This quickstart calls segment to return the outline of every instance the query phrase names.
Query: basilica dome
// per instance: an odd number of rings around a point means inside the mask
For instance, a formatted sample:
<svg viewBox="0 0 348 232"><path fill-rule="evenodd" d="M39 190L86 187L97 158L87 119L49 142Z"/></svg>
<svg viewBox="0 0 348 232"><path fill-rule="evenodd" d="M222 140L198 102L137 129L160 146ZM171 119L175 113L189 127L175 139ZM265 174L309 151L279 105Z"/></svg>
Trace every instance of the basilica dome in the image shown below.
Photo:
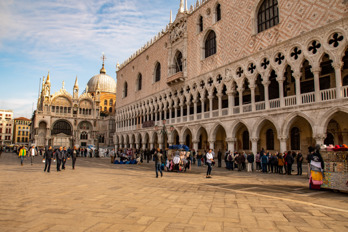
<svg viewBox="0 0 348 232"><path fill-rule="evenodd" d="M103 63L103 66L101 70L100 69L100 74L93 76L89 81L87 85L88 87L88 92L91 93L95 92L97 89L99 84L99 88L100 92L105 93L111 93L116 94L116 82L113 78L106 74L106 71Z"/></svg>

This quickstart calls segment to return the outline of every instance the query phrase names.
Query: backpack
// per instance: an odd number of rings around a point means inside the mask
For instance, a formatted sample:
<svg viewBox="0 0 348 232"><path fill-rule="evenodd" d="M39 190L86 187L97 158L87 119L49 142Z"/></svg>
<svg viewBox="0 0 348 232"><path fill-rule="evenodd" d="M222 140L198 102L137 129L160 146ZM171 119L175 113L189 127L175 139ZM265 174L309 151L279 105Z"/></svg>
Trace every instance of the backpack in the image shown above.
<svg viewBox="0 0 348 232"><path fill-rule="evenodd" d="M228 161L232 161L232 155L230 153L228 156Z"/></svg>

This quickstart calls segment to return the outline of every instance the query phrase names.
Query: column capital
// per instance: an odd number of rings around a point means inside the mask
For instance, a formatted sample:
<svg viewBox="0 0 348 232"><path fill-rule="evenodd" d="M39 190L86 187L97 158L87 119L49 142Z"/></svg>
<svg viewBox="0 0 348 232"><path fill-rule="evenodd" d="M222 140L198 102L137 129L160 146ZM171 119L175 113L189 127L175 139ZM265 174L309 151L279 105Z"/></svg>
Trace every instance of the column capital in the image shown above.
<svg viewBox="0 0 348 232"><path fill-rule="evenodd" d="M226 138L226 142L235 142L238 140L235 138Z"/></svg>
<svg viewBox="0 0 348 232"><path fill-rule="evenodd" d="M288 139L288 137L286 136L281 136L277 138L282 142L286 142Z"/></svg>
<svg viewBox="0 0 348 232"><path fill-rule="evenodd" d="M207 142L211 143L215 143L215 140L210 140Z"/></svg>
<svg viewBox="0 0 348 232"><path fill-rule="evenodd" d="M311 69L311 72L312 70L313 74L318 73L320 73L321 69L322 68L318 65L313 65Z"/></svg>
<svg viewBox="0 0 348 232"><path fill-rule="evenodd" d="M224 95L222 93L218 93L217 96L218 97L220 98Z"/></svg>
<svg viewBox="0 0 348 232"><path fill-rule="evenodd" d="M332 65L334 69L338 69L341 70L343 66L343 62L341 61L336 62L332 63Z"/></svg>
<svg viewBox="0 0 348 232"><path fill-rule="evenodd" d="M227 91L226 94L229 96L233 96L235 93L235 91L233 90L229 90L231 91Z"/></svg>
<svg viewBox="0 0 348 232"><path fill-rule="evenodd" d="M192 140L192 143L199 143L199 140Z"/></svg>
<svg viewBox="0 0 348 232"><path fill-rule="evenodd" d="M267 80L268 81L262 81L262 84L268 87L269 86L271 82Z"/></svg>

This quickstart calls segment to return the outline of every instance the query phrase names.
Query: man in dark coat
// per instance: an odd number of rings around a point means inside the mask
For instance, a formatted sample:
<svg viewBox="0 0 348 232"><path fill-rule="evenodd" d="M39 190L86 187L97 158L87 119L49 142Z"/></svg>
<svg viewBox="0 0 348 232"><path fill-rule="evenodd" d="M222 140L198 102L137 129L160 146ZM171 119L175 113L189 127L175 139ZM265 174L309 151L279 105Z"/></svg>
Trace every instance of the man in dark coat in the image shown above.
<svg viewBox="0 0 348 232"><path fill-rule="evenodd" d="M61 171L60 168L63 157L63 149L61 146L60 148L56 150L55 154L57 165L57 172L60 171Z"/></svg>
<svg viewBox="0 0 348 232"><path fill-rule="evenodd" d="M291 175L292 167L293 162L294 164L294 159L292 154L290 150L287 154L286 158L285 159L285 160L287 164L287 174L290 175Z"/></svg>
<svg viewBox="0 0 348 232"><path fill-rule="evenodd" d="M219 148L218 155L218 167L221 167L222 157L222 153L220 149Z"/></svg>
<svg viewBox="0 0 348 232"><path fill-rule="evenodd" d="M45 173L47 169L48 174L50 171L51 161L53 157L53 151L52 146L49 146L48 150L47 148L46 151L44 153L43 159L44 157L45 161L45 166L44 171Z"/></svg>

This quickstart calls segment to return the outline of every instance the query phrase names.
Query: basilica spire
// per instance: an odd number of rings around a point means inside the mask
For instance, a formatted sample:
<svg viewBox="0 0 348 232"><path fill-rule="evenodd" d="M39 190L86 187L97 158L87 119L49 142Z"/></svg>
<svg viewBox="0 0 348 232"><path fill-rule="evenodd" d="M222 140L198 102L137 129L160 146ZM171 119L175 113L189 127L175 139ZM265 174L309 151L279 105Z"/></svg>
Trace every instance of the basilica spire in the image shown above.
<svg viewBox="0 0 348 232"><path fill-rule="evenodd" d="M50 79L49 70L48 72L47 79L46 80L46 84L49 84L50 83Z"/></svg>
<svg viewBox="0 0 348 232"><path fill-rule="evenodd" d="M182 13L184 12L184 5L183 0L180 0L180 5L179 12Z"/></svg>
<svg viewBox="0 0 348 232"><path fill-rule="evenodd" d="M170 10L170 24L173 23L172 16L172 10Z"/></svg>
<svg viewBox="0 0 348 232"><path fill-rule="evenodd" d="M74 88L78 88L78 79L76 75L76 77L74 87Z"/></svg>
<svg viewBox="0 0 348 232"><path fill-rule="evenodd" d="M106 58L104 54L104 53L103 51L102 56L101 58L103 62L102 67L100 71L100 74L106 74L106 71L104 67L104 63Z"/></svg>

